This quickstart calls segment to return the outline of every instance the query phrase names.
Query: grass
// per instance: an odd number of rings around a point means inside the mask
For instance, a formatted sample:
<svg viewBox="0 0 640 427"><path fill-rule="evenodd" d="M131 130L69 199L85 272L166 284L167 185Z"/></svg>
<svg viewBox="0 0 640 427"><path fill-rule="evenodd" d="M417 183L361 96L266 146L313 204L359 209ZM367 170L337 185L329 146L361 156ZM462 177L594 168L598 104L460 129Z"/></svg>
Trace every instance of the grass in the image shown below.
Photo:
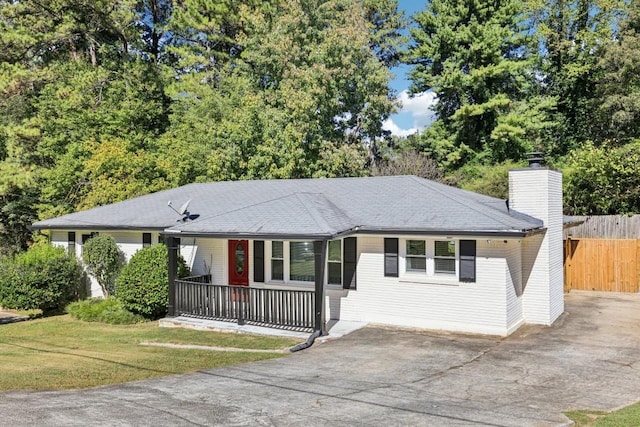
<svg viewBox="0 0 640 427"><path fill-rule="evenodd" d="M575 426L580 427L608 427L631 426L636 426L640 425L640 402L612 412L585 410L572 411L564 414L575 422Z"/></svg>
<svg viewBox="0 0 640 427"><path fill-rule="evenodd" d="M73 389L120 383L220 367L283 356L283 353L221 352L141 346L140 342L151 342L204 345L218 347L233 347L246 349L280 350L298 343L293 339L237 334L229 334L173 328L159 328L156 322L128 325L113 325L83 322L64 315L0 326L0 391L32 389Z"/></svg>

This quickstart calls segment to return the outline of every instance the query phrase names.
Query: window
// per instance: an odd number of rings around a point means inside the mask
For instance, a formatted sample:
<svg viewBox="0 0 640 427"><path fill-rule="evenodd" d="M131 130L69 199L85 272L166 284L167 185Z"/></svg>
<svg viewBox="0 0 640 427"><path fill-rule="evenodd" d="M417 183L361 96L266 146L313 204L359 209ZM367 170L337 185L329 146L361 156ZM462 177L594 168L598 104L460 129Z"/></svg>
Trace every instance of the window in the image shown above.
<svg viewBox="0 0 640 427"><path fill-rule="evenodd" d="M290 280L297 281L302 281L315 282L315 267L313 242L290 242Z"/></svg>
<svg viewBox="0 0 640 427"><path fill-rule="evenodd" d="M142 235L142 239L143 247L147 247L151 246L151 233L143 233Z"/></svg>
<svg viewBox="0 0 640 427"><path fill-rule="evenodd" d="M425 241L421 240L406 240L406 270L412 272L426 272L426 248Z"/></svg>
<svg viewBox="0 0 640 427"><path fill-rule="evenodd" d="M435 241L435 254L434 258L435 264L435 273L456 274L455 265L455 241Z"/></svg>
<svg viewBox="0 0 640 427"><path fill-rule="evenodd" d="M334 240L328 242L328 284L333 284L342 285L342 240Z"/></svg>
<svg viewBox="0 0 640 427"><path fill-rule="evenodd" d="M68 248L68 254L73 255L75 255L76 250L75 247L76 233L74 232L68 232L68 245L67 250Z"/></svg>
<svg viewBox="0 0 640 427"><path fill-rule="evenodd" d="M284 256L283 241L271 241L271 279L274 280L280 281L284 280Z"/></svg>

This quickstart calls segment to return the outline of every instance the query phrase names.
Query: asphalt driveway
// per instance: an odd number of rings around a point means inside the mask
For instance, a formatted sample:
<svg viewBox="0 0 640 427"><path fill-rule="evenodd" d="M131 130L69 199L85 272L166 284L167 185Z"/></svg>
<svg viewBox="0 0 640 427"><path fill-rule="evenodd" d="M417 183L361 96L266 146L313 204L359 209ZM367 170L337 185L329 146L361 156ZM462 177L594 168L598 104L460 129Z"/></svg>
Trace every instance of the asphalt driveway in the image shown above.
<svg viewBox="0 0 640 427"><path fill-rule="evenodd" d="M49 425L172 426L214 425L237 426L251 425L278 426L466 425L519 426L559 425L568 423L562 411L578 408L609 410L640 400L640 295L573 292L566 297L566 312L552 328L525 326L507 339L487 337L368 327L336 340L321 344L285 358L198 373L80 391L50 392L12 392L0 394L0 425L23 426Z"/></svg>

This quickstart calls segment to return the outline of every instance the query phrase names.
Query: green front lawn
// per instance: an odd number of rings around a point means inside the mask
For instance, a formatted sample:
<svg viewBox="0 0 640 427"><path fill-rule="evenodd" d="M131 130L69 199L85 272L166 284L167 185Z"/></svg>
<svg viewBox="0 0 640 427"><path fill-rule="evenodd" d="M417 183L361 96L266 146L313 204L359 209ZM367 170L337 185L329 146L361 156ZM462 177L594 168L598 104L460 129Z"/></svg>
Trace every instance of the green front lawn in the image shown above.
<svg viewBox="0 0 640 427"><path fill-rule="evenodd" d="M564 414L575 422L575 426L580 427L609 427L632 426L640 426L640 402L639 402L610 413L599 411L581 410L568 412Z"/></svg>
<svg viewBox="0 0 640 427"><path fill-rule="evenodd" d="M155 322L132 325L111 325L78 321L64 315L0 326L0 390L83 388L197 371L283 356L283 353L222 352L141 346L141 342L152 342L202 345L216 347L232 347L246 349L279 350L295 345L298 341L292 339L172 328L159 328Z"/></svg>

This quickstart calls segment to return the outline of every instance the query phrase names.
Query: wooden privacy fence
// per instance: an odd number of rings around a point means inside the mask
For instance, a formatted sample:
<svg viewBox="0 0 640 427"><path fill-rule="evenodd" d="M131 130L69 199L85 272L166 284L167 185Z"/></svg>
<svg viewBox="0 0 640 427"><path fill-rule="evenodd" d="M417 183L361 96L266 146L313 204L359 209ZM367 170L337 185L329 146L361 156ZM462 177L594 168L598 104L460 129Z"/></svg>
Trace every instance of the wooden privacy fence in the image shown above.
<svg viewBox="0 0 640 427"><path fill-rule="evenodd" d="M567 292L572 289L638 293L640 278L640 239L611 239L573 238L569 237L565 242L565 291Z"/></svg>

